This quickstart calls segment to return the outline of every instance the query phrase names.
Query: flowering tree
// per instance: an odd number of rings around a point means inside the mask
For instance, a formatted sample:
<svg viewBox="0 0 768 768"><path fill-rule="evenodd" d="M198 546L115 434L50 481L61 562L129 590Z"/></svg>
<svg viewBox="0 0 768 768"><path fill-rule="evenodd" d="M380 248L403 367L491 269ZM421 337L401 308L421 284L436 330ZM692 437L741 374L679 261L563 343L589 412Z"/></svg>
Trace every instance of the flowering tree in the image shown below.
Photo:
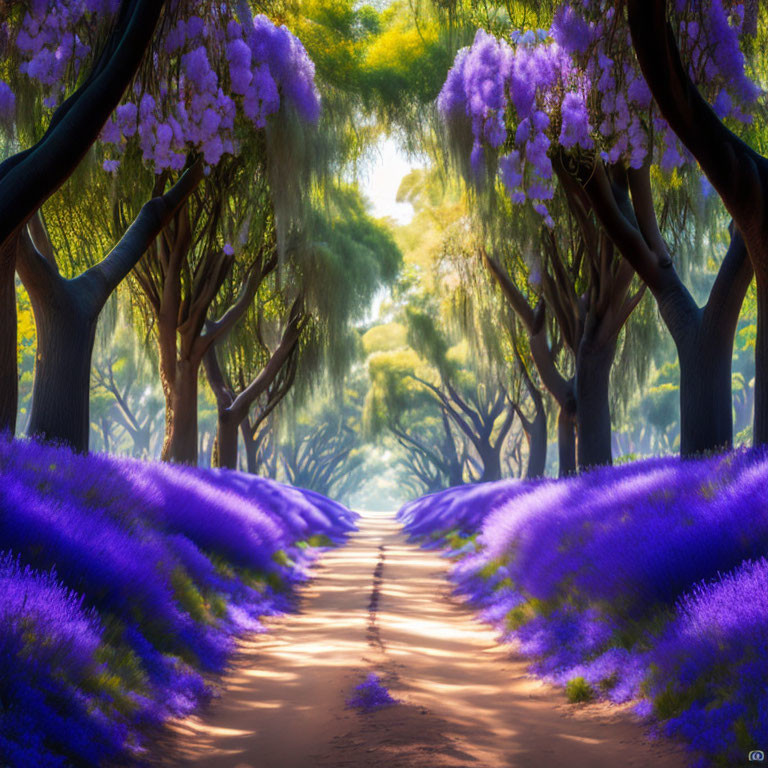
<svg viewBox="0 0 768 768"><path fill-rule="evenodd" d="M132 72L132 87L111 116L107 111L99 125L104 171L117 174L124 159L130 172L135 174L137 159L156 173L155 193L161 193L166 182L187 167L172 207L161 217L156 216L142 238L121 241L121 260L112 273L111 283L101 286L96 301L87 303L94 295L86 280L50 280L45 255L26 246L19 257L20 271L35 306L41 352L37 369L30 432L63 441L85 450L87 446L87 380L94 328L104 301L135 264L203 177L226 158L240 158L252 135L270 134L270 121L277 112L294 115L297 123L315 123L319 112L319 96L315 86L313 66L300 43L286 28L276 26L263 16L252 18L247 3L223 4L203 1L178 4L164 19L152 41L153 59ZM55 104L65 91L65 76L76 76L88 49L80 44L80 29L96 26L101 16L114 12L113 3L73 3L69 6L41 3L32 6L11 30L10 44L19 62L17 77L28 79L46 106ZM210 303L227 272L220 263L204 272L210 279L194 285ZM287 191L285 184L276 191L283 197L275 207L281 213L296 199L300 184ZM191 309L199 321L187 323L201 331L206 309L197 301ZM80 371L76 381L64 375L71 365ZM56 46L61 37L72 44L61 53ZM77 395L78 408L71 408L73 390ZM68 323L58 322L62 307ZM288 221L278 220L279 235ZM178 254L172 268L181 268ZM267 163L273 162L266 146Z"/></svg>
<svg viewBox="0 0 768 768"><path fill-rule="evenodd" d="M1 6L5 20L0 26L0 47L13 75L14 56L22 62L17 75L48 82L47 88L56 86L62 96L62 80L72 64L79 69L90 51L84 36L73 32L94 19L108 13L112 22L110 35L87 75L53 113L43 136L28 148L6 159L0 166L0 335L0 430L13 430L15 426L17 391L16 366L16 332L14 274L17 248L22 227L69 176L96 139L100 130L138 69L164 6L163 0L111 0L107 2L34 3L30 9ZM0 122L12 123L17 100L9 82L0 79Z"/></svg>
<svg viewBox="0 0 768 768"><path fill-rule="evenodd" d="M738 312L751 275L740 236L736 232L707 306L701 311L676 273L656 220L650 175L652 162L668 172L688 163L690 158L658 111L629 46L624 7L591 1L561 4L550 30L512 36L511 44L479 32L473 46L459 54L438 102L449 127L465 176L479 183L498 179L514 204L531 206L549 227L555 225L550 208L559 181L581 228L588 217L595 214L603 231L654 294L663 318L677 345L681 363L682 453L687 454L731 444L730 359ZM732 119L748 120L745 111L756 90L744 75L735 77L731 61L709 40L718 17L715 2L697 11L680 2L686 48L694 54L697 77L715 97L718 111ZM605 270L596 270L596 281L586 296L621 296L625 287L604 282ZM730 46L741 27L727 24ZM582 438L592 419L581 419ZM715 374L702 375L702 365L714 368ZM608 315L608 327L616 327L615 318ZM610 339L603 329L597 335Z"/></svg>
<svg viewBox="0 0 768 768"><path fill-rule="evenodd" d="M662 113L686 148L696 159L721 198L743 236L756 279L758 314L756 346L755 410L753 436L755 444L768 443L768 335L764 324L768 309L768 254L765 235L766 192L768 188L768 161L740 138L723 122L730 114L722 108L723 96L710 105L707 100L708 92L696 75L697 51L689 49L680 19L679 2L670 10L664 0L652 0L646 3L628 2L627 7L632 43L644 76ZM707 7L706 41L717 57L717 65L735 86L736 98L753 99L756 90L745 73L745 60L738 43L737 31L755 34L757 30L757 2L747 2L742 6L713 0ZM729 97L733 88L724 90Z"/></svg>

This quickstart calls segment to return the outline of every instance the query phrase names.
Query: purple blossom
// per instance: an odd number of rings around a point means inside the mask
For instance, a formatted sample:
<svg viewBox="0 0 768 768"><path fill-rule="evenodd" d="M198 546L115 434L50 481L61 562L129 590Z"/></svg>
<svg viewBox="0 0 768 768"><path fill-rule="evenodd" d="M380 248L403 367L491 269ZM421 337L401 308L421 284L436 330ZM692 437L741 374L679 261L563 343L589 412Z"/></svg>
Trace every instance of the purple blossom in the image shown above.
<svg viewBox="0 0 768 768"><path fill-rule="evenodd" d="M217 164L224 155L237 152L236 121L243 123L237 130L248 128L260 130L282 109L294 110L305 123L316 123L320 112L320 97L315 82L315 67L301 43L285 26L278 26L262 15L239 25L232 17L233 10L206 0L195 0L179 10L174 25L160 25L152 45L153 67L149 82L141 75L134 81L132 101L120 106L103 131L102 141L124 150L127 142L136 141L145 161L156 172L182 168L190 151L200 152L209 166ZM8 45L19 60L19 73L26 77L47 107L57 107L82 76L81 67L88 59L92 44L100 44L120 0L64 0L57 3L40 1L31 3L27 12L14 16L10 26L3 25L4 50ZM3 83L0 87L0 121L13 120L12 95Z"/></svg>
<svg viewBox="0 0 768 768"><path fill-rule="evenodd" d="M346 702L348 707L355 708L367 713L397 704L397 700L393 698L387 689L381 682L379 677L374 673L370 673L365 681L355 686L353 696Z"/></svg>
<svg viewBox="0 0 768 768"><path fill-rule="evenodd" d="M479 29L472 45L459 51L438 98L438 108L452 138L451 145L470 184L498 178L514 203L528 202L547 219L540 201L551 198L555 188L547 156L554 148L596 150L605 162L640 168L650 154L666 172L694 161L669 135L669 129L660 118L633 52L623 5L611 6L602 0L570 0L558 6L550 32L516 30L499 39ZM736 0L682 0L675 6L682 57L690 64L691 75L706 97L713 99L717 115L750 123L749 110L759 92L748 76L739 42L744 17L743 8ZM510 142L521 155L521 165L512 172L508 159ZM543 187L553 190L542 195Z"/></svg>
<svg viewBox="0 0 768 768"><path fill-rule="evenodd" d="M665 730L688 741L694 750L722 764L737 764L746 739L757 747L768 740L768 719L765 715L768 668L765 640L768 635L768 520L765 515L764 489L768 476L768 453L744 451L692 461L664 458L601 469L568 480L510 481L452 489L410 503L398 514L409 534L429 546L446 546L457 560L450 577L459 592L531 661L533 672L560 685L580 676L612 702L637 701L636 712L666 717Z"/></svg>
<svg viewBox="0 0 768 768"><path fill-rule="evenodd" d="M0 539L9 553L0 557L0 751L9 766L67 765L61 754L84 766L129 761L138 756L145 728L187 713L209 695L203 676L223 671L237 632L261 630L260 617L289 609L291 586L305 578L313 553L297 544L319 534L339 542L354 526L354 515L332 501L260 478L224 471L206 471L94 455L86 457L32 442L0 442Z"/></svg>

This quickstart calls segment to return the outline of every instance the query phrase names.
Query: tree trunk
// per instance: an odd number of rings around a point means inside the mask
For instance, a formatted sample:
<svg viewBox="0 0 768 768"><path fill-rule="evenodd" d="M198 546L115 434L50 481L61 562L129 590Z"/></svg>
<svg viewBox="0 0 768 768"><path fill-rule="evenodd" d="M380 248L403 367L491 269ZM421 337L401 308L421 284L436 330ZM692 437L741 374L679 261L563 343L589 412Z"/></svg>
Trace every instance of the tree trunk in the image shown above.
<svg viewBox="0 0 768 768"><path fill-rule="evenodd" d="M85 310L78 290L62 280L57 291L42 299L33 292L29 295L32 300L37 330L37 351L31 408L28 429L30 435L52 442L65 443L78 452L87 453L89 436L89 407L91 360L98 317Z"/></svg>
<svg viewBox="0 0 768 768"><path fill-rule="evenodd" d="M616 344L615 339L605 344L590 340L585 333L581 340L578 351L576 369L576 418L578 437L578 465L580 470L612 463L611 436L611 420L609 395L610 373L615 354Z"/></svg>
<svg viewBox="0 0 768 768"><path fill-rule="evenodd" d="M538 410L531 425L529 437L529 453L526 471L526 479L535 479L544 476L546 465L548 436L547 435L547 425L546 412L542 409Z"/></svg>
<svg viewBox="0 0 768 768"><path fill-rule="evenodd" d="M732 366L733 344L743 292L741 283L748 285L748 280L741 280L731 292L735 297L731 301L727 311L714 307L702 310L694 305L682 287L657 297L661 315L675 342L680 366L680 449L682 457L691 457L704 453L731 448L733 439ZM760 314L758 305L758 327L760 322Z"/></svg>
<svg viewBox="0 0 768 768"><path fill-rule="evenodd" d="M561 406L558 415L558 476L562 478L576 474L576 426L575 403L572 408L571 405Z"/></svg>
<svg viewBox="0 0 768 768"><path fill-rule="evenodd" d="M500 451L489 446L487 450L483 450L479 455L483 464L483 472L478 482L493 482L501 479L501 468Z"/></svg>
<svg viewBox="0 0 768 768"><path fill-rule="evenodd" d="M217 452L213 465L220 468L237 469L238 453L238 430L243 420L232 412L219 410L216 440Z"/></svg>
<svg viewBox="0 0 768 768"><path fill-rule="evenodd" d="M757 288L757 306L758 316L755 352L755 362L756 368L754 394L754 417L753 442L756 447L768 444L768 281L758 275Z"/></svg>
<svg viewBox="0 0 768 768"><path fill-rule="evenodd" d="M0 434L8 432L12 437L15 432L18 404L17 337L15 278L16 252L18 237L13 234L0 249Z"/></svg>
<svg viewBox="0 0 768 768"><path fill-rule="evenodd" d="M258 454L259 442L251 433L250 426L247 419L240 424L241 433L245 448L247 472L251 474L257 474L259 469L258 464Z"/></svg>
<svg viewBox="0 0 768 768"><path fill-rule="evenodd" d="M199 366L189 361L181 361L176 364L175 374L172 378L163 375L166 405L166 424L164 442L161 455L163 461L197 466L198 453L198 420L197 407L198 385L198 372Z"/></svg>
<svg viewBox="0 0 768 768"><path fill-rule="evenodd" d="M715 333L706 333L700 328L698 333L679 351L680 369L680 408L681 442L680 449L682 457L690 457L713 451L726 450L732 446L733 430L732 401L732 341L719 339Z"/></svg>

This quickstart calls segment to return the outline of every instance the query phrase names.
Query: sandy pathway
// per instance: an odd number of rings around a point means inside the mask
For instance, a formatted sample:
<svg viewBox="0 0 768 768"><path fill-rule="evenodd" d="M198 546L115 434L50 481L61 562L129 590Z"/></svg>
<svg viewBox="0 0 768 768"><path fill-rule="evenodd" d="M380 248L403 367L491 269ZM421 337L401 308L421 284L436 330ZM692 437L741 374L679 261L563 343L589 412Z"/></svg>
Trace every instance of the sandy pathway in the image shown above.
<svg viewBox="0 0 768 768"><path fill-rule="evenodd" d="M155 751L159 765L218 768L440 768L447 766L474 768L597 768L621 766L681 768L689 763L683 754L667 743L650 743L628 713L603 705L569 706L561 693L526 676L525 664L497 645L493 631L471 619L470 611L448 596L445 561L408 543L391 516L367 514L347 546L325 555L313 582L304 590L301 613L272 620L269 633L245 641L230 674L225 678L222 696L199 716L175 724L168 739ZM345 697L371 670L378 673L402 705L363 716L344 707Z"/></svg>

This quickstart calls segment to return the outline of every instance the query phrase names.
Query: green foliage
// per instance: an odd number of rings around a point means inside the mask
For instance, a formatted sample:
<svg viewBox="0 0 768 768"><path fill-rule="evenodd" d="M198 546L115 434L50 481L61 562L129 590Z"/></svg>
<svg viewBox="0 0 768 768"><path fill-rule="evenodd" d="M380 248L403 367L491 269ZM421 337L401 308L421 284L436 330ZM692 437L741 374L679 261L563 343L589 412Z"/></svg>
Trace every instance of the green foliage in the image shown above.
<svg viewBox="0 0 768 768"><path fill-rule="evenodd" d="M566 694L570 703L581 703L591 701L594 697L594 691L591 686L584 678L579 676L572 679L566 684Z"/></svg>

